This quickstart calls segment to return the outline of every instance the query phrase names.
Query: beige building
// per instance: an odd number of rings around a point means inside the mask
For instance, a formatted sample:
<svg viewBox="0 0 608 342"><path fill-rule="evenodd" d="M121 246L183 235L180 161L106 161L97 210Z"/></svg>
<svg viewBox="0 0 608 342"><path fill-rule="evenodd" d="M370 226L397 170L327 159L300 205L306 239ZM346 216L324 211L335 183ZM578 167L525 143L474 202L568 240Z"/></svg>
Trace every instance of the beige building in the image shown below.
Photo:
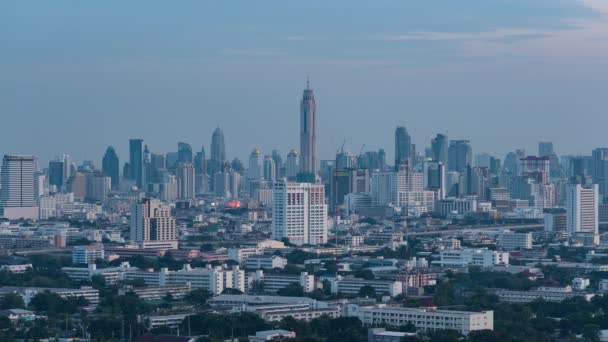
<svg viewBox="0 0 608 342"><path fill-rule="evenodd" d="M170 206L157 200L149 199L144 199L132 206L131 215L130 240L140 245L141 248L148 249L176 249L178 244L177 241L177 233L176 220L172 217Z"/></svg>

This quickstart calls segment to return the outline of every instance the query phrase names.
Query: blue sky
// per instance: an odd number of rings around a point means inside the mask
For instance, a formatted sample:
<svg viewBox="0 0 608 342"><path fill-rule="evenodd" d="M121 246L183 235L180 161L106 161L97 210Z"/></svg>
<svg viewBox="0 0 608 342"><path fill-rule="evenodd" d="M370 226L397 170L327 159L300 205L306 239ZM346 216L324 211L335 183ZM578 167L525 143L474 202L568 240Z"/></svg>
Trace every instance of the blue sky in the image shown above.
<svg viewBox="0 0 608 342"><path fill-rule="evenodd" d="M308 74L317 97L319 151L322 159L330 159L345 138L349 150L385 148L392 160L394 126L406 125L420 151L434 134L447 131L451 138L472 140L474 153L487 152L501 156L520 146L535 154L538 140L553 140L558 153L589 153L592 148L607 145L608 109L608 2L601 0L509 0L281 1L75 1L14 1L0 2L0 153L31 153L46 161L57 154L70 153L74 159L99 161L107 145L115 145L122 161L126 160L129 137L142 137L155 153L175 151L177 140L208 148L213 129L220 124L226 136L228 156L243 158L256 146L266 153L278 148L283 154L298 145L299 98Z"/></svg>

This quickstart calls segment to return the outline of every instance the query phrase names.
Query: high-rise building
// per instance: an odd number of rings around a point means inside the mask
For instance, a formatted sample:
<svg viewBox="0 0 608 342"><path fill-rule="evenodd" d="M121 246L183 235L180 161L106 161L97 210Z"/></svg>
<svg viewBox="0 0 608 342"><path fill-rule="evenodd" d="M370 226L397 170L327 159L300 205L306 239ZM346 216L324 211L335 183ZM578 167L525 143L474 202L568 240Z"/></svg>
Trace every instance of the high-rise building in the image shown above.
<svg viewBox="0 0 608 342"><path fill-rule="evenodd" d="M286 238L292 243L299 245L309 244L314 245L327 243L328 237L327 214L327 205L325 204L324 185L318 184L291 182L280 180L275 183L273 191L273 203L272 234L273 238L278 240Z"/></svg>
<svg viewBox="0 0 608 342"><path fill-rule="evenodd" d="M225 142L224 134L223 133L219 126L214 130L212 136L211 145L210 170L211 174L217 173L226 161Z"/></svg>
<svg viewBox="0 0 608 342"><path fill-rule="evenodd" d="M254 149L251 153L249 159L249 166L247 176L248 180L260 180L263 176L263 157L261 151L258 149Z"/></svg>
<svg viewBox="0 0 608 342"><path fill-rule="evenodd" d="M304 90L300 105L300 172L307 174L317 174L317 163L318 163L316 151L316 103L313 91L309 86L308 80L307 83L307 88Z"/></svg>
<svg viewBox="0 0 608 342"><path fill-rule="evenodd" d="M412 153L412 145L411 138L406 128L402 126L398 126L395 131L395 169L398 170L399 166L404 164L411 165L413 156Z"/></svg>
<svg viewBox="0 0 608 342"><path fill-rule="evenodd" d="M102 162L102 172L108 176L111 180L111 190L119 190L120 174L120 166L118 157L113 147L109 146L106 150Z"/></svg>
<svg viewBox="0 0 608 342"><path fill-rule="evenodd" d="M3 159L0 175L0 210L3 216L10 219L27 218L34 219L38 219L38 209L36 206L34 177L35 169L35 157L28 155L5 155Z"/></svg>
<svg viewBox="0 0 608 342"><path fill-rule="evenodd" d="M130 179L134 180L136 185L140 189L144 189L144 148L142 139L131 139L129 144L130 158Z"/></svg>
<svg viewBox="0 0 608 342"><path fill-rule="evenodd" d="M518 167L517 166L518 175L530 177L534 179L537 183L541 184L545 184L549 182L550 168L550 164L549 157L544 157L529 156L520 159Z"/></svg>
<svg viewBox="0 0 608 342"><path fill-rule="evenodd" d="M472 165L472 149L469 140L451 140L448 149L448 170L453 171L462 172L466 170L467 166Z"/></svg>
<svg viewBox="0 0 608 342"><path fill-rule="evenodd" d="M203 145L203 147L201 147L201 151L197 153L194 159L194 163L195 169L197 175L202 174L206 174L207 172L207 163L206 154L205 150Z"/></svg>
<svg viewBox="0 0 608 342"><path fill-rule="evenodd" d="M283 163L282 158L279 151L277 150L273 150L272 153L272 157L275 167L275 176L276 178L280 178L284 177Z"/></svg>
<svg viewBox="0 0 608 342"><path fill-rule="evenodd" d="M159 249L177 249L177 231L176 222L171 213L171 207L157 200L149 199L144 199L132 206L131 213L130 236L131 241L138 243L142 248Z"/></svg>
<svg viewBox="0 0 608 342"><path fill-rule="evenodd" d="M597 148L592 151L591 170L591 175L593 183L599 185L600 194L604 195L608 195L608 148Z"/></svg>
<svg viewBox="0 0 608 342"><path fill-rule="evenodd" d="M64 186L64 179L63 172L64 174L63 160L57 158L49 162L49 185L55 188L54 191L61 191Z"/></svg>
<svg viewBox="0 0 608 342"><path fill-rule="evenodd" d="M570 184L567 188L567 198L566 202L567 220L567 231L571 233L585 233L597 235L599 230L599 220L598 216L599 200L598 185L584 186L580 184Z"/></svg>
<svg viewBox="0 0 608 342"><path fill-rule="evenodd" d="M98 172L90 172L85 174L86 183L86 187L85 200L93 202L103 202L107 199L109 191L111 187L111 178L104 173Z"/></svg>
<svg viewBox="0 0 608 342"><path fill-rule="evenodd" d="M263 166L263 178L266 180L271 181L275 181L277 178L277 173L275 162L272 156L266 156L264 157Z"/></svg>
<svg viewBox="0 0 608 342"><path fill-rule="evenodd" d="M67 180L72 174L72 163L69 155L68 154L64 154L62 158L63 164L63 179L64 185Z"/></svg>
<svg viewBox="0 0 608 342"><path fill-rule="evenodd" d="M291 150L287 156L286 163L286 176L288 180L292 181L296 180L297 176L299 172L298 157L298 152L295 150Z"/></svg>
<svg viewBox="0 0 608 342"><path fill-rule="evenodd" d="M193 161L193 154L191 145L187 143L182 142L178 142L178 163L192 163Z"/></svg>
<svg viewBox="0 0 608 342"><path fill-rule="evenodd" d="M193 163L179 163L177 168L178 188L178 198L183 199L191 199L195 198L195 171Z"/></svg>
<svg viewBox="0 0 608 342"><path fill-rule="evenodd" d="M441 162L445 166L448 162L448 146L449 140L447 135L441 134L437 134L436 137L431 140L432 157L433 161L437 162Z"/></svg>
<svg viewBox="0 0 608 342"><path fill-rule="evenodd" d="M446 170L442 162L433 161L425 163L424 174L424 188L432 191L436 192L437 196L436 197L440 200L446 198L446 183L445 174Z"/></svg>
<svg viewBox="0 0 608 342"><path fill-rule="evenodd" d="M554 154L553 142L539 142L538 145L538 156L541 157L547 157L553 154Z"/></svg>

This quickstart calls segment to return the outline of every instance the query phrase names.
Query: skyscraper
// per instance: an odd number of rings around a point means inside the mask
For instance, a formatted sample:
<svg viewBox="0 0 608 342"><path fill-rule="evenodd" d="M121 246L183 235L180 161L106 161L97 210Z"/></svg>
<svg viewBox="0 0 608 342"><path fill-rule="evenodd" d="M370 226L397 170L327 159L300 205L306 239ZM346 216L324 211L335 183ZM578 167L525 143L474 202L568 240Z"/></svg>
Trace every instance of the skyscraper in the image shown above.
<svg viewBox="0 0 608 342"><path fill-rule="evenodd" d="M249 164L247 176L248 180L260 180L263 176L263 157L259 149L254 149L251 153L249 159Z"/></svg>
<svg viewBox="0 0 608 342"><path fill-rule="evenodd" d="M448 136L443 134L437 134L436 137L431 140L432 157L434 162L441 162L444 166L447 165L448 159Z"/></svg>
<svg viewBox="0 0 608 342"><path fill-rule="evenodd" d="M55 191L61 191L65 185L63 173L64 175L64 167L63 161L57 158L49 162L49 185L56 187Z"/></svg>
<svg viewBox="0 0 608 342"><path fill-rule="evenodd" d="M309 86L309 82L307 80L307 87L304 91L300 106L300 173L311 174L316 174L317 170L316 137L316 103L313 91Z"/></svg>
<svg viewBox="0 0 608 342"><path fill-rule="evenodd" d="M273 150L272 153L272 158L274 162L275 168L275 175L276 179L283 177L284 170L283 167L283 163L282 158L279 151L277 150Z"/></svg>
<svg viewBox="0 0 608 342"><path fill-rule="evenodd" d="M182 142L178 142L178 163L192 163L193 161L193 154L191 145L187 143Z"/></svg>
<svg viewBox="0 0 608 342"><path fill-rule="evenodd" d="M472 149L469 140L451 140L449 145L448 152L448 170L453 171L462 172L466 170L467 166L472 165Z"/></svg>
<svg viewBox="0 0 608 342"><path fill-rule="evenodd" d="M286 237L292 243L298 245L309 244L314 245L327 243L328 238L327 215L327 205L325 204L324 189L324 185L320 184L289 182L282 180L275 182L273 193L272 238L279 240Z"/></svg>
<svg viewBox="0 0 608 342"><path fill-rule="evenodd" d="M406 128L402 126L398 126L395 131L395 169L398 170L400 165L406 164L411 165L412 161L412 147L411 138Z"/></svg>
<svg viewBox="0 0 608 342"><path fill-rule="evenodd" d="M120 175L119 177L120 171L120 166L118 157L113 147L109 146L106 151L102 160L102 172L108 176L111 180L111 190L119 190Z"/></svg>
<svg viewBox="0 0 608 342"><path fill-rule="evenodd" d="M263 166L263 178L268 181L275 181L277 178L276 169L274 159L270 156L266 156L264 157Z"/></svg>
<svg viewBox="0 0 608 342"><path fill-rule="evenodd" d="M130 179L134 180L136 185L139 189L143 189L144 185L144 156L143 139L130 139L129 145L130 157Z"/></svg>
<svg viewBox="0 0 608 342"><path fill-rule="evenodd" d="M538 145L538 156L541 157L547 157L553 154L554 154L553 143L551 142L539 142Z"/></svg>
<svg viewBox="0 0 608 342"><path fill-rule="evenodd" d="M25 218L36 219L38 216L38 210L35 203L34 166L35 161L33 156L25 155L4 155L0 176L0 182L1 186L0 193L0 209L4 217L11 219Z"/></svg>
<svg viewBox="0 0 608 342"><path fill-rule="evenodd" d="M295 180L299 172L298 157L298 153L297 151L292 149L288 154L286 160L286 176L288 180Z"/></svg>
<svg viewBox="0 0 608 342"><path fill-rule="evenodd" d="M608 193L608 148L597 148L592 151L591 174L593 183L599 184L599 188L600 194L605 195Z"/></svg>
<svg viewBox="0 0 608 342"><path fill-rule="evenodd" d="M194 167L192 163L179 163L177 168L178 186L178 197L182 199L193 199L195 196L195 171Z"/></svg>
<svg viewBox="0 0 608 342"><path fill-rule="evenodd" d="M176 220L172 217L170 206L157 200L147 199L143 199L138 203L134 204L131 210L130 239L134 242L138 243L142 248L159 249L177 249L177 233Z"/></svg>
<svg viewBox="0 0 608 342"><path fill-rule="evenodd" d="M217 166L221 166L226 161L225 142L224 134L223 133L219 126L218 126L213 133L211 143L211 156L210 160Z"/></svg>

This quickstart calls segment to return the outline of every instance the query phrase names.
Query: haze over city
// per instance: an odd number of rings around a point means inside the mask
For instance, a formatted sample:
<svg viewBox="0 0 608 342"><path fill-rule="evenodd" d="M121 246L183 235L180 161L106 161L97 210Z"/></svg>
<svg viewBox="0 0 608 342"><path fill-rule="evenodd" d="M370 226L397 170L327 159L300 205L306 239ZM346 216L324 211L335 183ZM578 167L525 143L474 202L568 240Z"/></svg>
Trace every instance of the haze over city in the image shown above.
<svg viewBox="0 0 608 342"><path fill-rule="evenodd" d="M228 156L244 160L255 146L268 154L273 148L285 153L298 146L298 100L308 75L316 92L318 107L318 146L321 159L330 159L346 138L346 149L357 154L363 144L369 149L383 148L393 156L392 131L397 124L407 126L414 142L422 148L437 132L448 132L454 139L470 139L475 153L486 152L502 156L518 147L533 151L538 141L551 140L560 154L588 153L592 148L602 145L608 99L605 95L608 57L607 5L602 0L468 1L385 1L370 3L356 1L254 2L227 3L188 1L176 5L160 1L107 1L91 4L63 1L33 5L17 1L0 3L0 107L4 127L23 127L27 130L7 129L0 136L1 153L32 153L46 162L59 153L70 153L75 160L98 160L108 144L115 146L121 158L127 157L127 138L142 137L154 151L174 151L176 139L208 148L213 129L220 124L226 136Z"/></svg>

